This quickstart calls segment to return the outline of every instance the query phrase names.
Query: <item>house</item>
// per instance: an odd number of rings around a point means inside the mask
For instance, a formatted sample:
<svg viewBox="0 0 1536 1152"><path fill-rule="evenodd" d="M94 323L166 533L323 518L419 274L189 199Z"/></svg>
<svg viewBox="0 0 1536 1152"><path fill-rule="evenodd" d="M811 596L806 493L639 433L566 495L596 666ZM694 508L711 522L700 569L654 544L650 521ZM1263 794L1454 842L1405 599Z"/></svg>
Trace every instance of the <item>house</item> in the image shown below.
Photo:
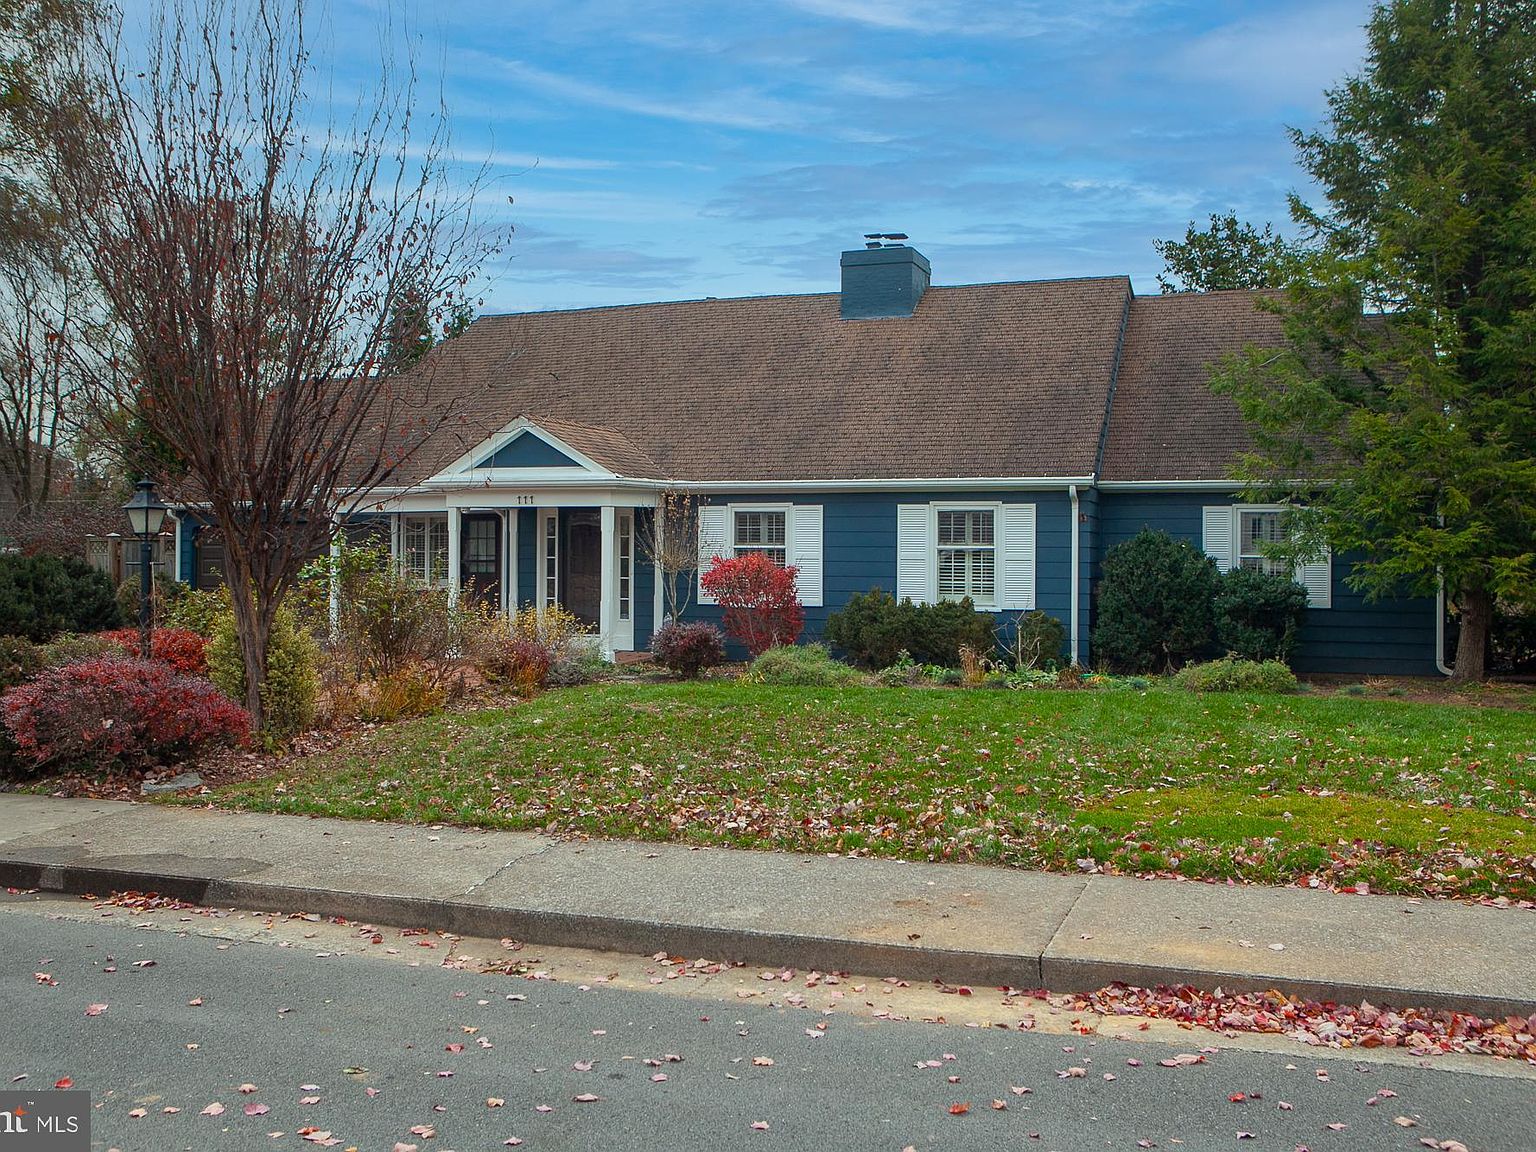
<svg viewBox="0 0 1536 1152"><path fill-rule="evenodd" d="M942 287L930 284L930 264L914 247L896 245L843 252L839 293L703 300L483 317L433 354L434 388L447 389L456 419L434 433L372 505L406 568L506 607L562 605L594 624L608 653L644 649L664 612L660 585L639 544L661 492L683 490L699 498L698 539L706 556L758 550L795 567L810 637L853 595L878 586L918 602L965 595L1002 618L1040 608L1065 622L1069 659L1092 663L1093 589L1105 551L1149 525L1196 542L1222 566L1269 564L1257 547L1280 531L1279 509L1241 504L1231 467L1250 442L1232 403L1209 392L1206 365L1245 344L1279 341L1278 323L1245 292L1136 297L1126 276ZM1297 571L1311 601L1294 663L1302 672L1435 674L1440 609L1428 598L1367 602L1344 584L1350 557L1331 557ZM185 532L179 570L199 572L196 532ZM719 619L698 586L688 618Z"/></svg>

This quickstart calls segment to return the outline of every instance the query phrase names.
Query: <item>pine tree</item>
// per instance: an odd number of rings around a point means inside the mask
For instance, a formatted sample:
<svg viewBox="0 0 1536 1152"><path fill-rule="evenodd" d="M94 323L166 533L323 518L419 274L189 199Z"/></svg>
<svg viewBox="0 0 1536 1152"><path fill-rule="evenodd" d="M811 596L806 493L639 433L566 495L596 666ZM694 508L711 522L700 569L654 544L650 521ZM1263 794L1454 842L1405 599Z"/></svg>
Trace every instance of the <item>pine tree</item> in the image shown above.
<svg viewBox="0 0 1536 1152"><path fill-rule="evenodd" d="M1317 209L1292 196L1291 211L1308 247L1281 303L1288 348L1250 351L1226 363L1213 379L1217 390L1235 397L1255 433L1256 450L1246 458L1242 473L1262 498L1288 498L1307 506L1296 518L1296 550L1357 551L1349 583L1371 595L1433 594L1442 582L1462 625L1454 663L1457 678L1481 679L1496 600L1530 605L1536 598L1536 3L1531 0L1394 0L1376 5L1368 27L1369 55L1362 71L1328 92L1329 115L1320 131L1291 133L1301 161L1327 198Z"/></svg>

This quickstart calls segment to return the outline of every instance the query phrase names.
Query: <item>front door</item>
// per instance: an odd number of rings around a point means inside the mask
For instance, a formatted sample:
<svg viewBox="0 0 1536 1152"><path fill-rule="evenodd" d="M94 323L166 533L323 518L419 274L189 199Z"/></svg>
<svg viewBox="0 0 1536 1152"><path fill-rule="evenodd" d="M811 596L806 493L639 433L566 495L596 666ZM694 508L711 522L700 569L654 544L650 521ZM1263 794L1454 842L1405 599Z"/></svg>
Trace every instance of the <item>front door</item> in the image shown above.
<svg viewBox="0 0 1536 1152"><path fill-rule="evenodd" d="M567 512L565 548L563 560L564 593L561 599L564 607L584 623L596 628L600 625L601 583L601 525L599 512L594 509L580 509Z"/></svg>
<svg viewBox="0 0 1536 1152"><path fill-rule="evenodd" d="M464 514L461 524L461 584L466 600L483 605L494 611L500 610L502 574L501 517L494 513Z"/></svg>

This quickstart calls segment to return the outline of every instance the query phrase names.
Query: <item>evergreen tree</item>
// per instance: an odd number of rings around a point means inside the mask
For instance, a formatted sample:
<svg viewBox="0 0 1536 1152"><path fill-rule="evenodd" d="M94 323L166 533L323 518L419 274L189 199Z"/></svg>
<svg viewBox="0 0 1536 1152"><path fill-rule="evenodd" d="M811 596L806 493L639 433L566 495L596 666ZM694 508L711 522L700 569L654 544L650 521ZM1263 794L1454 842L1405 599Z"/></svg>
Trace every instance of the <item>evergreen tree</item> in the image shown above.
<svg viewBox="0 0 1536 1152"><path fill-rule="evenodd" d="M1390 0L1373 9L1365 68L1328 93L1329 115L1320 131L1291 133L1302 163L1327 198L1317 209L1292 196L1291 209L1309 248L1277 309L1284 321L1288 348L1250 351L1221 366L1213 385L1236 399L1255 434L1256 447L1242 472L1260 498L1293 500L1306 509L1294 516L1293 552L1314 552L1324 544L1364 554L1348 581L1369 594L1434 593L1442 580L1462 625L1454 664L1457 678L1482 678L1495 600L1529 604L1536 598L1536 0Z"/></svg>
<svg viewBox="0 0 1536 1152"><path fill-rule="evenodd" d="M1165 262L1164 272L1156 278L1163 294L1188 291L1205 292L1221 290L1278 288L1284 284L1290 263L1298 253L1294 245L1275 233L1273 225L1266 223L1261 231L1238 219L1234 211L1223 215L1211 214L1209 227L1201 230L1191 221L1183 240L1153 240L1153 246Z"/></svg>

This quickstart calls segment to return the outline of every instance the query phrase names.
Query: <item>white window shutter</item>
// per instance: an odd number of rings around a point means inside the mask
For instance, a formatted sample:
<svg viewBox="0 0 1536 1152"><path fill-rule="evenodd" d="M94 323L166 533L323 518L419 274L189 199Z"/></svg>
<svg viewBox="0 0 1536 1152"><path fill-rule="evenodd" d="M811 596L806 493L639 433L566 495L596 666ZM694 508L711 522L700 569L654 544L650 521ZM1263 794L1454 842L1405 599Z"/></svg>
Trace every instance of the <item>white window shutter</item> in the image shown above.
<svg viewBox="0 0 1536 1152"><path fill-rule="evenodd" d="M1308 596L1308 606L1312 608L1331 608L1331 553L1325 550L1320 559L1298 564L1295 571L1295 580L1306 589Z"/></svg>
<svg viewBox="0 0 1536 1152"><path fill-rule="evenodd" d="M1233 506L1228 505L1203 507L1203 551L1215 561L1219 570L1224 573L1233 567L1235 535Z"/></svg>
<svg viewBox="0 0 1536 1152"><path fill-rule="evenodd" d="M1001 511L1001 585L998 598L998 608L1018 610L1032 610L1035 606L1036 504L1005 504Z"/></svg>
<svg viewBox="0 0 1536 1152"><path fill-rule="evenodd" d="M932 520L930 506L926 504L898 506L896 600L909 599L914 603L931 603L935 598L933 587L935 560L930 536Z"/></svg>
<svg viewBox="0 0 1536 1152"><path fill-rule="evenodd" d="M788 563L798 568L796 588L801 604L819 608L823 603L823 508L819 505L794 505L790 511L789 539L790 549Z"/></svg>
<svg viewBox="0 0 1536 1152"><path fill-rule="evenodd" d="M715 558L728 556L730 552L729 527L729 507L724 505L706 505L698 509L698 534L699 578L698 602L702 604L715 604L715 599L704 591L701 577L710 569Z"/></svg>

